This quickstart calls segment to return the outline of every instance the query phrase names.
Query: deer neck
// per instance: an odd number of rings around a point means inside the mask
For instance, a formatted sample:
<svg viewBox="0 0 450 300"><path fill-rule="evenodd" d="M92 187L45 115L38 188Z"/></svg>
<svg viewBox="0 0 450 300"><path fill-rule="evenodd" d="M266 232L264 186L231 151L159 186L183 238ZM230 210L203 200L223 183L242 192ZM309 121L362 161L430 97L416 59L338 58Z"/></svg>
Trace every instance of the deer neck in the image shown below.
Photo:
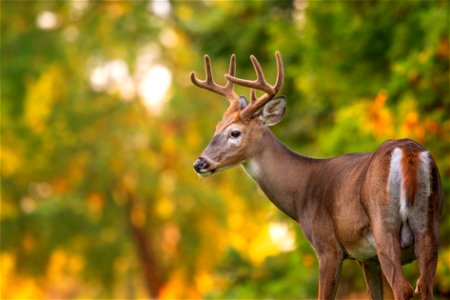
<svg viewBox="0 0 450 300"><path fill-rule="evenodd" d="M267 129L263 134L259 145L254 149L258 149L253 154L249 156L243 166L246 171L257 183L266 195L277 207L294 220L299 221L298 214L298 207L301 207L302 197L299 193L305 190L308 181L310 177L310 167L316 160L303 156L299 155L293 152L286 147Z"/></svg>

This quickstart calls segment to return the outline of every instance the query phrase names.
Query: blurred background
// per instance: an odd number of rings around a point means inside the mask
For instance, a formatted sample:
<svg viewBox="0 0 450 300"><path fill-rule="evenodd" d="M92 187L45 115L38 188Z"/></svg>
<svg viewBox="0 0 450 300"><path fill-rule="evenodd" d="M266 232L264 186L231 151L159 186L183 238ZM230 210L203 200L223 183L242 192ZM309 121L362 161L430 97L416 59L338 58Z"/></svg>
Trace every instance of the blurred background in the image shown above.
<svg viewBox="0 0 450 300"><path fill-rule="evenodd" d="M191 70L204 79L203 54L210 54L216 80L222 84L231 53L237 54L238 77L255 78L249 54L257 55L270 82L275 78L275 49L283 55L286 77L282 93L288 97L288 115L272 130L288 147L309 156L322 157L373 150L386 139L409 137L425 145L438 162L446 195L442 226L439 264L435 280L435 295L440 298L450 297L450 220L449 213L450 177L449 26L449 1L443 1L198 1L194 2L161 0L108 2L74 0L70 1L1 1L1 299L40 299L227 298L311 298L317 295L318 268L315 255L298 226L275 208L239 167L208 178L198 178L191 165L209 141L228 103L224 99L193 86L188 78ZM344 263L339 298L367 298L361 271L354 261ZM417 263L404 267L410 281L413 285L418 277ZM238 92L248 96L247 89Z"/></svg>

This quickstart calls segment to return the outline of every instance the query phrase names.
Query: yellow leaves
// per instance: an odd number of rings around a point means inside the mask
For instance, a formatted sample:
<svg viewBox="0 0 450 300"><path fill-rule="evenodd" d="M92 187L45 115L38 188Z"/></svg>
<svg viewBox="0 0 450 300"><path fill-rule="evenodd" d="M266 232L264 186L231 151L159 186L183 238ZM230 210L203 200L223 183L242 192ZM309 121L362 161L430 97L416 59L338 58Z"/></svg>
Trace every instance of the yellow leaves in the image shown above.
<svg viewBox="0 0 450 300"><path fill-rule="evenodd" d="M419 52L418 60L421 64L428 62L432 55L433 54L431 49L427 49L429 50L425 50L420 53Z"/></svg>
<svg viewBox="0 0 450 300"><path fill-rule="evenodd" d="M138 183L137 180L137 175L129 173L125 173L122 177L121 183L122 183L124 190L130 192L134 192L136 189Z"/></svg>
<svg viewBox="0 0 450 300"><path fill-rule="evenodd" d="M163 140L162 147L163 152L167 154L168 155L172 155L176 154L177 150L177 147L175 138L166 138Z"/></svg>
<svg viewBox="0 0 450 300"><path fill-rule="evenodd" d="M13 218L17 216L20 212L15 202L15 201L8 197L6 193L1 195L1 200L0 219L1 222L4 219Z"/></svg>
<svg viewBox="0 0 450 300"><path fill-rule="evenodd" d="M82 257L69 255L68 253L60 249L56 249L51 255L49 264L47 270L47 276L48 280L56 282L62 278L66 272L75 274L79 273L82 269L84 265L84 261L83 261Z"/></svg>
<svg viewBox="0 0 450 300"><path fill-rule="evenodd" d="M16 259L14 255L7 252L3 252L0 257L1 261L0 266L0 270L2 275L0 283L1 299L57 299L70 298L74 291L83 287L79 281L79 275L85 265L83 258L79 255L74 255L60 249L57 249L51 253L45 276L39 277L32 277L17 273L14 268L16 264Z"/></svg>
<svg viewBox="0 0 450 300"><path fill-rule="evenodd" d="M6 292L9 285L10 277L11 279L10 273L12 273L14 269L14 259L13 255L3 252L0 256L1 263L0 264L1 279L0 282L0 292L1 290L0 298L4 299L8 297L5 293Z"/></svg>
<svg viewBox="0 0 450 300"><path fill-rule="evenodd" d="M295 243L294 233L287 229L287 225L279 223L271 223L259 228L259 231L250 240L245 251L248 255L248 257L253 263L258 264L262 263L267 257L279 254L280 252L293 250ZM284 237L285 241L281 241Z"/></svg>
<svg viewBox="0 0 450 300"><path fill-rule="evenodd" d="M245 253L249 260L256 264L263 262L266 258L272 255L276 255L284 251L289 251L293 249L295 245L295 238L294 233L290 230L286 224L277 222L272 222L268 224L266 221L262 227L260 223L249 223L245 216L249 214L242 205L245 200L238 197L239 201L233 201L233 207L230 208L227 214L228 219L227 242L240 252ZM232 197L229 199L236 199Z"/></svg>
<svg viewBox="0 0 450 300"><path fill-rule="evenodd" d="M443 262L439 265L439 266L436 271L436 277L439 278L438 284L441 290L443 291L450 292L450 265L447 263L450 262L450 247L447 247L443 249L442 248L439 254L439 261Z"/></svg>
<svg viewBox="0 0 450 300"><path fill-rule="evenodd" d="M199 290L200 294L203 294L207 292L216 287L216 284L213 278L209 272L200 272L196 275L195 280L195 282Z"/></svg>
<svg viewBox="0 0 450 300"><path fill-rule="evenodd" d="M46 292L46 298L67 298L76 290L81 288L79 280L77 277L84 267L84 259L80 256L71 254L61 249L57 249L52 252L46 274L44 289Z"/></svg>
<svg viewBox="0 0 450 300"><path fill-rule="evenodd" d="M160 174L161 188L165 193L171 193L175 190L177 181L177 175L173 170L167 169Z"/></svg>
<svg viewBox="0 0 450 300"><path fill-rule="evenodd" d="M45 123L52 110L53 105L62 95L62 89L65 85L63 79L64 75L59 67L53 66L43 72L38 79L30 82L27 87L27 92L25 98L25 107L24 120L36 133L40 133L45 127Z"/></svg>
<svg viewBox="0 0 450 300"><path fill-rule="evenodd" d="M187 134L186 136L186 140L187 146L191 149L195 149L199 147L202 141L202 139L198 130L197 131L191 122L188 126Z"/></svg>
<svg viewBox="0 0 450 300"><path fill-rule="evenodd" d="M363 125L366 121L367 120L368 102L366 101L359 101L352 105L346 107L340 110L336 113L336 123L340 124L348 123L346 122L351 122L359 125Z"/></svg>
<svg viewBox="0 0 450 300"><path fill-rule="evenodd" d="M16 259L14 255L6 252L2 252L0 255L1 264L0 262L1 279L0 282L0 292L1 290L0 298L5 299L44 299L45 297L44 293L40 285L40 282L35 278L17 274L14 269Z"/></svg>
<svg viewBox="0 0 450 300"><path fill-rule="evenodd" d="M2 167L2 175L4 176L8 176L12 174L21 167L21 159L17 153L18 152L5 145L5 143L2 143L1 148L0 159L0 163Z"/></svg>
<svg viewBox="0 0 450 300"><path fill-rule="evenodd" d="M174 190L175 192L177 180L177 175L174 171L167 169L162 172L159 176L160 182L155 209L158 216L163 219L169 219L172 215L175 208L175 201L173 195Z"/></svg>
<svg viewBox="0 0 450 300"><path fill-rule="evenodd" d="M162 219L167 219L171 217L173 213L175 207L172 198L168 197L161 197L156 204L156 208L155 209L158 216Z"/></svg>
<svg viewBox="0 0 450 300"><path fill-rule="evenodd" d="M193 16L193 10L191 5L180 2L176 7L176 13L179 19L183 21L186 21L190 20Z"/></svg>
<svg viewBox="0 0 450 300"><path fill-rule="evenodd" d="M245 227L246 220L241 213L235 213L229 212L227 216L228 218L228 222L229 230L227 235L228 241L234 248L239 249L247 249L248 243L248 238L243 230Z"/></svg>

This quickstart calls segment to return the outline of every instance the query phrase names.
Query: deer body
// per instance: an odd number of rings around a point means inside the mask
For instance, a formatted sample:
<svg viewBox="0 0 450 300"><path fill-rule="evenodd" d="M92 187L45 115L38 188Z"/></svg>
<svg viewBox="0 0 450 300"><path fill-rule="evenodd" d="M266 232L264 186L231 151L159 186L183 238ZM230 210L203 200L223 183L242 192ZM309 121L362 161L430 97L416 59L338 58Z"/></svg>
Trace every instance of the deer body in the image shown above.
<svg viewBox="0 0 450 300"><path fill-rule="evenodd" d="M231 60L229 73L225 75L228 81L226 87L217 86L212 79L209 59L205 58L207 80L201 81L190 75L194 84L226 96L232 102L221 122L217 125L214 137L193 166L200 175L207 176L240 163L257 183L270 200L282 211L299 223L318 256L320 269L319 299L331 299L335 297L343 259L355 259L361 264L371 299L382 299L382 272L392 288L396 299L410 299L414 292L402 273L402 264L418 259L420 274L416 289L423 299L432 299L432 284L437 262L438 236L439 221L442 209L442 190L436 165L429 153L424 147L409 139L387 141L373 153L358 153L323 159L315 159L296 154L281 144L268 127L279 122L284 115L286 102L284 97L273 98L281 87L282 75L281 57L277 54L278 78L274 87L265 82L259 63L251 57L259 78L254 81L247 81L235 77L234 55ZM233 83L244 85L252 88L250 105L243 97L239 97L232 91ZM259 88L267 92L257 99L253 88Z"/></svg>
<svg viewBox="0 0 450 300"><path fill-rule="evenodd" d="M282 211L300 224L306 236L316 249L321 245L314 245L314 241L320 240L322 236L329 236L335 233L335 238L341 246L344 257L355 259L362 262L370 262L376 260L377 255L374 237L370 227L369 215L365 212L370 200L370 193L377 189L376 185L367 175L371 161L375 153L356 153L325 159L315 159L296 154L283 146L269 131L264 140L264 145L259 146L260 151L242 165L249 175L253 178L271 201ZM414 252L410 251L413 244L409 226L401 221L400 226L404 224L405 228L400 234L403 262L409 262L415 259ZM407 148L417 144L410 140L388 141L378 150L377 154L388 149L397 149ZM400 221L400 198L393 197L390 204L392 209L390 213L393 220ZM384 178L396 170L385 166L379 171L384 173ZM416 208L415 215L410 217L422 220L427 218L426 214L421 215ZM400 184L395 177L391 179L393 185ZM271 142L275 146L266 146ZM382 190L387 190L389 186L385 186ZM323 225L329 222L328 227ZM266 162L274 162L272 165ZM397 187L398 192L402 188ZM323 183L318 186L317 182ZM388 156L386 163L390 160ZM425 185L421 188L427 189ZM424 164L429 162L420 162Z"/></svg>

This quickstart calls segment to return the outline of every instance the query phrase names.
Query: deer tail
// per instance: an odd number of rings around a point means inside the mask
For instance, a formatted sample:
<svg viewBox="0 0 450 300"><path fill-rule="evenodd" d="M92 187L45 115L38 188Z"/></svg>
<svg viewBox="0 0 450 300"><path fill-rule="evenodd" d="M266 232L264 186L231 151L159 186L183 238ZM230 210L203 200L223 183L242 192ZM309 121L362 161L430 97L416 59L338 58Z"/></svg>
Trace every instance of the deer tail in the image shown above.
<svg viewBox="0 0 450 300"><path fill-rule="evenodd" d="M389 186L392 195L399 200L399 210L402 221L406 222L414 205L414 203L419 194L428 198L431 193L430 180L431 157L428 151L420 151L416 148L402 147L403 148L398 147L393 150L391 158L391 163L389 177Z"/></svg>

